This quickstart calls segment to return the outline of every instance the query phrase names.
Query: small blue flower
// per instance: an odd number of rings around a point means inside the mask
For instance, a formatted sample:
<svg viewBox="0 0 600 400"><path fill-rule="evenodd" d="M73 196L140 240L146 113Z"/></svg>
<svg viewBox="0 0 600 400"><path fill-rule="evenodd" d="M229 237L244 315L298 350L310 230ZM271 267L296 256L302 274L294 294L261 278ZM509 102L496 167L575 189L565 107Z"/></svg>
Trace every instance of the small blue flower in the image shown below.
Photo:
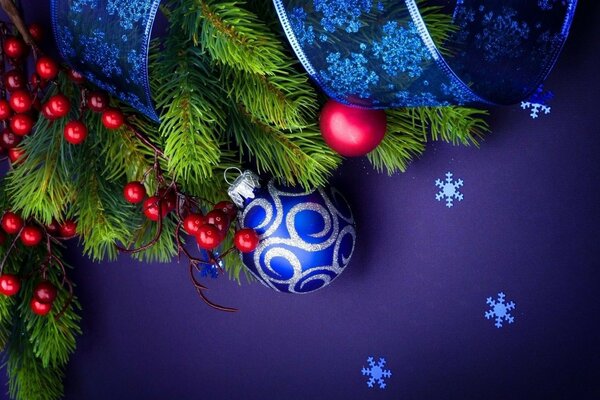
<svg viewBox="0 0 600 400"><path fill-rule="evenodd" d="M358 31L361 25L360 18L363 13L367 13L371 11L373 4L373 0L314 0L314 9L324 15L321 21L321 25L326 32L335 32L339 27L349 33L353 33Z"/></svg>

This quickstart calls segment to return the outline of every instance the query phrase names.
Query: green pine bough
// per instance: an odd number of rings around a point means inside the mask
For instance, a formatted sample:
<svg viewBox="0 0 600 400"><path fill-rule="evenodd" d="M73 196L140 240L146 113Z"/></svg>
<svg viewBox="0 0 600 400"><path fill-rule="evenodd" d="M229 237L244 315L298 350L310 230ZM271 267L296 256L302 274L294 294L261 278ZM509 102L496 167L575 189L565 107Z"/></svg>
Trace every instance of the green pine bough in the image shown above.
<svg viewBox="0 0 600 400"><path fill-rule="evenodd" d="M226 198L227 186L222 175L228 167L248 167L288 184L309 188L324 185L343 160L322 139L318 125L318 111L322 100L286 44L269 1L171 0L160 6L169 23L168 34L152 43L150 59L151 86L162 124L156 125L122 104L121 108L131 115L130 124L164 155L157 160L152 150L128 129L112 131L105 128L96 113L82 113L74 106L68 119L82 119L90 132L84 143L75 147L64 140L63 131L67 118L51 122L41 117L34 128L35 133L26 137L21 145L27 156L14 166L3 180L0 191L0 206L45 225L57 220L77 219L79 237L84 253L96 261L115 259L118 254L116 244L135 248L149 242L156 233L156 223L145 219L138 207L124 202L122 192L126 182L143 180L149 193L155 192L158 183L148 171L157 161L164 174L183 191L199 198L205 207ZM54 400L62 397L64 368L75 347L75 337L80 334L77 298L73 300L60 318L55 318L56 310L46 317L32 315L29 306L34 279L26 279L17 297L0 296L0 338L10 397L19 400ZM367 156L375 169L390 174L405 171L411 161L422 154L428 142L439 140L455 144L476 145L488 128L485 110L451 106L395 109L387 111L388 123L387 133L381 144ZM154 245L134 256L141 260L171 261L179 250L174 235L176 223L168 217L163 220L162 233ZM25 276L34 274L46 254L42 250L29 251L18 244L7 259L3 271ZM449 18L438 8L430 8L424 14L434 41L443 44L454 29ZM82 92L62 74L45 95L63 93L75 104L81 104ZM231 253L224 260L229 277L239 282L243 267L238 257ZM68 296L56 271L50 270L49 278L59 289L58 302L65 302ZM0 257L4 257L10 245L9 241L0 246ZM232 234L225 239L224 249L231 246Z"/></svg>

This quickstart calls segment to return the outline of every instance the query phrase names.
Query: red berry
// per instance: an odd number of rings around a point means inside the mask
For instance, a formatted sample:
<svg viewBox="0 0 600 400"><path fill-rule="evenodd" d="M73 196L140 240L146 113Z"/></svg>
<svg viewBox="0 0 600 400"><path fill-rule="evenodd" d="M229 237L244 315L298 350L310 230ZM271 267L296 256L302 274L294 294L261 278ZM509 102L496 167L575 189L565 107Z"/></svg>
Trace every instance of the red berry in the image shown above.
<svg viewBox="0 0 600 400"><path fill-rule="evenodd" d="M101 92L90 92L87 100L87 104L90 109L95 112L102 112L108 107L109 103L109 97L105 93Z"/></svg>
<svg viewBox="0 0 600 400"><path fill-rule="evenodd" d="M34 226L25 226L21 232L20 239L24 245L30 247L38 245L42 241L43 235L42 231L38 227Z"/></svg>
<svg viewBox="0 0 600 400"><path fill-rule="evenodd" d="M228 217L230 221L234 220L237 214L237 209L235 205L231 202L229 201L221 201L214 206L214 209L223 211Z"/></svg>
<svg viewBox="0 0 600 400"><path fill-rule="evenodd" d="M21 136L15 135L10 129L6 128L6 130L5 128L0 136L0 146L5 149L8 149L16 147L20 143L22 139Z"/></svg>
<svg viewBox="0 0 600 400"><path fill-rule="evenodd" d="M16 275L10 274L3 274L0 278L0 293L7 296L12 296L18 293L21 285L20 280Z"/></svg>
<svg viewBox="0 0 600 400"><path fill-rule="evenodd" d="M33 297L38 301L45 304L49 304L53 303L57 295L57 290L55 286L49 281L45 280L38 283L34 288L33 293Z"/></svg>
<svg viewBox="0 0 600 400"><path fill-rule="evenodd" d="M168 210L164 202L159 197L155 196L151 196L144 201L143 206L143 211L146 217L150 220L154 221L158 221L162 216L163 218L168 214ZM159 210L159 203L160 205L160 213Z"/></svg>
<svg viewBox="0 0 600 400"><path fill-rule="evenodd" d="M10 160L13 164L15 164L19 162L24 161L25 157L26 157L25 152L22 148L18 147L16 147L8 149L7 153Z"/></svg>
<svg viewBox="0 0 600 400"><path fill-rule="evenodd" d="M239 251L243 253L246 253L254 251L258 245L260 240L258 234L252 229L246 228L235 232L234 240L234 244Z"/></svg>
<svg viewBox="0 0 600 400"><path fill-rule="evenodd" d="M10 70L4 74L4 82L6 89L10 92L20 89L25 89L26 85L26 81L21 72L17 70Z"/></svg>
<svg viewBox="0 0 600 400"><path fill-rule="evenodd" d="M119 110L114 108L107 108L102 114L102 122L106 128L111 129L118 129L123 125L124 121L124 117L123 113Z"/></svg>
<svg viewBox="0 0 600 400"><path fill-rule="evenodd" d="M184 218L183 223L183 227L186 232L190 235L197 235L200 227L205 223L204 217L201 214L191 213Z"/></svg>
<svg viewBox="0 0 600 400"><path fill-rule="evenodd" d="M50 303L43 303L39 301L35 298L32 298L30 303L30 307L33 312L38 315L43 316L47 315L51 310L52 308L52 304Z"/></svg>
<svg viewBox="0 0 600 400"><path fill-rule="evenodd" d="M10 98L10 105L13 110L17 113L23 113L28 112L32 105L32 99L30 95L27 91L21 89L13 92Z"/></svg>
<svg viewBox="0 0 600 400"><path fill-rule="evenodd" d="M48 107L48 111L56 118L61 118L65 116L69 113L71 106L69 99L64 95L59 93L51 97L46 104Z"/></svg>
<svg viewBox="0 0 600 400"><path fill-rule="evenodd" d="M43 88L45 85L38 74L34 72L35 73L32 73L30 77L30 81L29 81L32 88L36 89L37 88Z"/></svg>
<svg viewBox="0 0 600 400"><path fill-rule="evenodd" d="M42 106L42 112L43 116L49 120L54 120L57 118L53 113L50 108L48 104L47 103Z"/></svg>
<svg viewBox="0 0 600 400"><path fill-rule="evenodd" d="M146 192L145 188L141 182L133 181L128 183L124 186L123 195L126 201L133 204L140 203L146 197Z"/></svg>
<svg viewBox="0 0 600 400"><path fill-rule="evenodd" d="M229 220L227 216L223 211L219 210L213 210L206 214L205 219L207 224L211 224L217 227L221 233L225 233L229 226Z"/></svg>
<svg viewBox="0 0 600 400"><path fill-rule="evenodd" d="M162 200L163 203L166 208L167 212L170 212L176 209L176 196L174 192L164 188L158 190L158 195Z"/></svg>
<svg viewBox="0 0 600 400"><path fill-rule="evenodd" d="M46 227L47 232L51 235L56 235L59 233L60 225L54 218L51 223L48 225Z"/></svg>
<svg viewBox="0 0 600 400"><path fill-rule="evenodd" d="M33 127L34 123L33 119L27 114L16 114L11 118L10 123L11 130L16 134L20 136L24 136L30 133Z"/></svg>
<svg viewBox="0 0 600 400"><path fill-rule="evenodd" d="M3 45L4 52L8 57L16 59L20 58L25 55L28 49L24 41L19 38L11 36L6 38Z"/></svg>
<svg viewBox="0 0 600 400"><path fill-rule="evenodd" d="M73 69L69 69L68 72L68 78L72 81L77 84L81 84L85 82L85 77L79 72Z"/></svg>
<svg viewBox="0 0 600 400"><path fill-rule="evenodd" d="M44 56L38 59L36 65L36 72L42 79L46 80L50 80L54 79L58 75L59 69L58 64L52 59L48 57Z"/></svg>
<svg viewBox="0 0 600 400"><path fill-rule="evenodd" d="M36 42L41 42L44 38L44 31L40 24L34 23L32 23L28 28L28 30L30 34Z"/></svg>
<svg viewBox="0 0 600 400"><path fill-rule="evenodd" d="M222 235L220 230L215 226L211 224L205 224L199 227L198 232L196 236L198 246L206 250L211 250L217 247L221 243L222 239Z"/></svg>
<svg viewBox="0 0 600 400"><path fill-rule="evenodd" d="M15 213L9 211L4 214L0 223L4 231L9 234L15 234L19 232L23 226L23 219Z"/></svg>
<svg viewBox="0 0 600 400"><path fill-rule="evenodd" d="M80 144L84 141L87 136L88 131L86 127L81 121L74 120L67 123L64 128L64 136L66 141L70 143L75 145Z"/></svg>
<svg viewBox="0 0 600 400"><path fill-rule="evenodd" d="M0 120L7 120L12 114L12 110L8 101L4 99L0 99Z"/></svg>
<svg viewBox="0 0 600 400"><path fill-rule="evenodd" d="M59 227L59 235L64 238L71 238L75 236L76 234L77 227L77 223L75 221L71 220L65 220Z"/></svg>

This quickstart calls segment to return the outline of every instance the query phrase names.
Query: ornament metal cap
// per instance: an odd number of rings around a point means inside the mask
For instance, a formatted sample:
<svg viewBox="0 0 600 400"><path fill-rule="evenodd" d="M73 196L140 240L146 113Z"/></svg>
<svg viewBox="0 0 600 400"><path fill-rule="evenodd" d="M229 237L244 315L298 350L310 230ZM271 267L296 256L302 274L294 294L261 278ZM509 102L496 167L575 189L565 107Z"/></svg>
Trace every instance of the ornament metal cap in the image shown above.
<svg viewBox="0 0 600 400"><path fill-rule="evenodd" d="M261 187L259 177L254 172L247 170L243 172L236 168L229 168L224 171L225 181L231 186L228 190L228 194L234 204L239 208L243 208L245 200L255 198L255 190ZM239 171L240 175L231 183L227 180L227 172L232 169Z"/></svg>

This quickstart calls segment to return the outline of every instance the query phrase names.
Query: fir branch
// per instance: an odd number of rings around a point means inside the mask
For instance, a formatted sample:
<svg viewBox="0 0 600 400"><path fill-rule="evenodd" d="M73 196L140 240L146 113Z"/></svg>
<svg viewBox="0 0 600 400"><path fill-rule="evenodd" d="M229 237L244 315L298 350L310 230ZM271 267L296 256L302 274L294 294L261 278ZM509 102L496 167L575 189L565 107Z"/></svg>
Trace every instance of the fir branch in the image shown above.
<svg viewBox="0 0 600 400"><path fill-rule="evenodd" d="M177 179L198 181L211 176L213 166L219 164L220 152L216 131L223 126L224 119L222 101L225 96L218 81L214 78L215 72L207 64L201 50L192 46L176 32L172 26L171 34L165 43L165 49L161 51L155 50L151 61L153 66L151 79L161 117L160 134L164 139L164 152L167 162L167 170Z"/></svg>
<svg viewBox="0 0 600 400"><path fill-rule="evenodd" d="M48 224L56 217L62 217L65 213L74 193L69 174L64 167L68 150L63 148L63 132L65 120L51 122L41 117L34 128L37 134L27 136L21 145L25 148L26 158L21 160L8 174L7 185L13 209L19 211L25 218L32 217L43 223Z"/></svg>
<svg viewBox="0 0 600 400"><path fill-rule="evenodd" d="M378 147L367 155L369 160L375 169L379 172L385 171L390 175L397 172L404 172L414 157L418 156L424 151L426 138L422 133L422 127L416 124L407 117L408 109L395 109L387 111L387 131L384 138Z"/></svg>
<svg viewBox="0 0 600 400"><path fill-rule="evenodd" d="M484 134L489 131L489 126L485 119L489 111L479 109L457 106L449 106L447 107L430 107L410 108L406 109L406 118L412 122L414 126L419 126L424 134L429 133L432 140L440 140L454 144L471 145L478 146L479 141L483 138Z"/></svg>
<svg viewBox="0 0 600 400"><path fill-rule="evenodd" d="M291 185L298 183L304 187L308 188L325 185L332 172L340 163L340 157L329 148L324 142L317 126L313 125L290 132L284 132L272 126L266 124L256 119L239 106L235 113L233 108L230 117L228 135L233 138L238 145L240 154L249 156L255 164L258 173L269 172L277 179Z"/></svg>
<svg viewBox="0 0 600 400"><path fill-rule="evenodd" d="M242 103L246 109L255 117L265 122L276 126L282 129L297 129L307 125L310 121L315 119L317 104L315 90L309 85L307 75L299 74L292 66L288 65L283 67L277 74L268 76L225 69L227 72L223 75L222 82L228 82L232 97L237 101Z"/></svg>
<svg viewBox="0 0 600 400"><path fill-rule="evenodd" d="M269 75L280 69L281 65L286 63L287 57L284 53L281 42L255 14L240 6L244 2L215 0L184 0L184 8L188 10L182 24L190 34L192 40L204 50L208 52L212 59L236 69L243 70L252 73Z"/></svg>

